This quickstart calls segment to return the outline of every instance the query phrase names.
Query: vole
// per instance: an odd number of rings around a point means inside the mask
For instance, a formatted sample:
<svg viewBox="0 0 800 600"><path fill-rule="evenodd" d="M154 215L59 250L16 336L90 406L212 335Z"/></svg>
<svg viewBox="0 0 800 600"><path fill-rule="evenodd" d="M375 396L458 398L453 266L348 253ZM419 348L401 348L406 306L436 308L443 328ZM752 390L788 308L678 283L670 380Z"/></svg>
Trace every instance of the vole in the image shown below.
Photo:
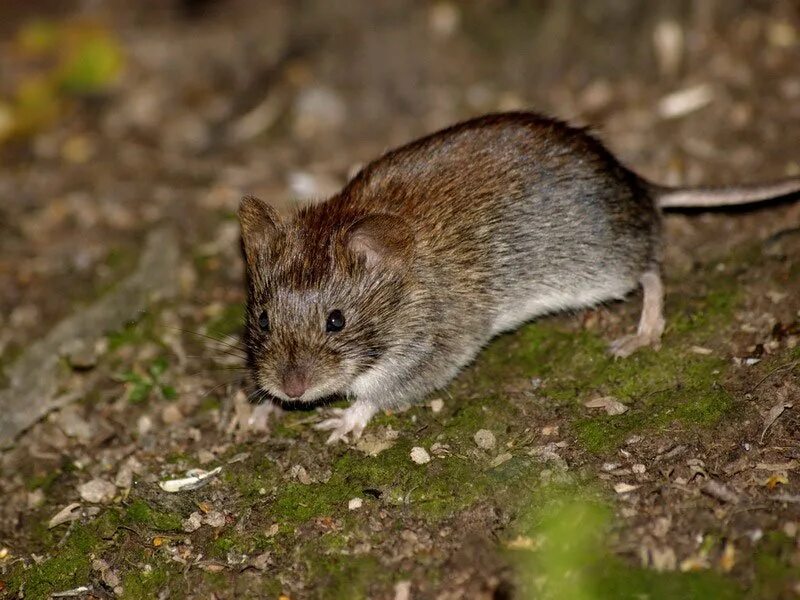
<svg viewBox="0 0 800 600"><path fill-rule="evenodd" d="M491 338L545 313L587 307L624 297L641 284L644 306L636 333L611 342L610 353L621 358L645 346L658 346L664 328L662 280L659 275L662 207L711 207L750 203L800 192L800 177L762 185L726 188L668 188L653 184L624 167L597 139L583 130L530 112L491 114L457 124L391 151L364 167L336 194L324 202L299 208L291 217L283 220L271 206L253 197L243 198L239 211L247 281L245 340L249 367L258 388L284 404L313 403L331 395L346 395L353 403L316 427L332 431L328 443L359 435L376 411L406 405L447 384Z"/></svg>

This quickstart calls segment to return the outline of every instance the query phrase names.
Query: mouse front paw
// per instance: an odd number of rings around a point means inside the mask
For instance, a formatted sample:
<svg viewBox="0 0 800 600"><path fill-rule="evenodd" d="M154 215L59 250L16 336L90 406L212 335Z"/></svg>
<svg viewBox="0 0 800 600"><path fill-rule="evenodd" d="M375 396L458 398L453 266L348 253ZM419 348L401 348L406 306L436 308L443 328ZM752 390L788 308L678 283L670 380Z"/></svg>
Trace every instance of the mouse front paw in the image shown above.
<svg viewBox="0 0 800 600"><path fill-rule="evenodd" d="M314 426L315 429L325 431L332 431L326 443L331 444L340 441L348 441L347 435L352 433L352 438L355 440L361 437L364 429L377 410L369 404L356 401L353 405L345 409L334 408L330 411L334 416L324 420Z"/></svg>

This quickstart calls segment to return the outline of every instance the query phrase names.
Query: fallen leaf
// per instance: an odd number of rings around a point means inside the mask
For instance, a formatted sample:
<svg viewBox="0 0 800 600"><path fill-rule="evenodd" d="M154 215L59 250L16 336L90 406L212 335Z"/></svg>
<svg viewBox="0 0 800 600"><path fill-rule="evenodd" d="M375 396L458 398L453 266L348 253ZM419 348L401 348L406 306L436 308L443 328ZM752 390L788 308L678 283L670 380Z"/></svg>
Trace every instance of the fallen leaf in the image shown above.
<svg viewBox="0 0 800 600"><path fill-rule="evenodd" d="M793 407L793 403L782 400L770 408L770 409L764 421L763 429L760 438L760 442L762 445L767 431L782 414L785 410Z"/></svg>
<svg viewBox="0 0 800 600"><path fill-rule="evenodd" d="M614 484L614 491L619 494L623 494L631 492L639 488L639 485L633 485L623 482L618 483Z"/></svg>
<svg viewBox="0 0 800 600"><path fill-rule="evenodd" d="M722 554L719 561L719 565L723 572L728 573L733 569L736 561L736 552L735 547L731 541L726 541Z"/></svg>
<svg viewBox="0 0 800 600"><path fill-rule="evenodd" d="M208 484L212 478L221 472L222 467L218 467L210 471L205 471L201 469L194 469L187 472L187 477L178 479L162 481L158 483L162 490L171 493L193 490L200 488Z"/></svg>
<svg viewBox="0 0 800 600"><path fill-rule="evenodd" d="M71 503L62 509L55 515L50 520L48 523L48 528L53 528L63 523L80 518L80 511L76 510L81 507L81 503Z"/></svg>
<svg viewBox="0 0 800 600"><path fill-rule="evenodd" d="M786 473L778 472L773 474L765 481L764 485L770 490L774 490L778 485L783 484L788 484L789 481Z"/></svg>
<svg viewBox="0 0 800 600"><path fill-rule="evenodd" d="M607 414L613 416L622 414L628 411L629 407L622 403L612 396L604 396L606 397L595 398L584 403L584 406L588 408L603 408Z"/></svg>

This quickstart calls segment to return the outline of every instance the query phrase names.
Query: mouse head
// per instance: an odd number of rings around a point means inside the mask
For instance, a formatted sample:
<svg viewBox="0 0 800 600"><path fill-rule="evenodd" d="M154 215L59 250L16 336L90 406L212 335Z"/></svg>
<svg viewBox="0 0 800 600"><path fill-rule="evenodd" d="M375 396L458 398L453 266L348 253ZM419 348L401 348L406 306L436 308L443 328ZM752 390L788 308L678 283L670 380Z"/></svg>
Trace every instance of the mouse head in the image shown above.
<svg viewBox="0 0 800 600"><path fill-rule="evenodd" d="M346 394L355 380L370 371L395 342L403 339L405 325L414 318L413 312L411 267L414 259L414 236L408 224L397 216L385 214L354 214L318 206L305 208L284 222L271 207L256 198L245 197L240 206L239 215L247 274L247 303L245 337L249 366L258 387L287 404L308 403L336 394Z"/></svg>

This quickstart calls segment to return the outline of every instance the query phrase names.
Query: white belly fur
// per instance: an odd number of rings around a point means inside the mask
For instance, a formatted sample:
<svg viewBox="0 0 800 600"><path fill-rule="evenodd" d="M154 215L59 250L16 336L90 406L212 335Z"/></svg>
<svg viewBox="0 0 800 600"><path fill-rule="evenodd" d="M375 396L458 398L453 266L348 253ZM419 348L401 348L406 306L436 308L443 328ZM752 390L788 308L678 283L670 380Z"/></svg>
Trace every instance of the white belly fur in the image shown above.
<svg viewBox="0 0 800 600"><path fill-rule="evenodd" d="M492 336L513 329L526 322L536 317L549 313L578 309L596 305L606 301L623 299L634 287L617 284L613 286L600 286L574 293L554 291L546 294L539 293L525 301L507 305L501 310L492 327Z"/></svg>

